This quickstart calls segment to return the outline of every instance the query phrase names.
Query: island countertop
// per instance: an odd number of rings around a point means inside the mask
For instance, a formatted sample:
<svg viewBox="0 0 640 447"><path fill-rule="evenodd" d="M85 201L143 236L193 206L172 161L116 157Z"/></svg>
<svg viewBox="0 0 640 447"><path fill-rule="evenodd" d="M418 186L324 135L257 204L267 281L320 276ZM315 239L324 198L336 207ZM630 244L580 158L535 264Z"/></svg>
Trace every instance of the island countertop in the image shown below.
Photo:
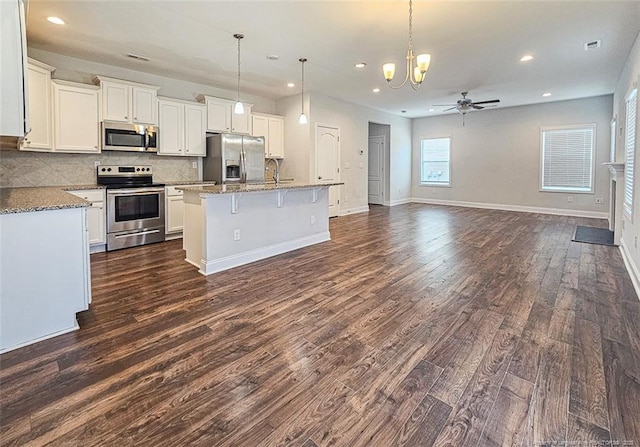
<svg viewBox="0 0 640 447"><path fill-rule="evenodd" d="M24 187L22 188L0 188L0 214L9 214L62 209L87 207L92 206L90 202L76 196L67 192L60 187Z"/></svg>
<svg viewBox="0 0 640 447"><path fill-rule="evenodd" d="M272 191L292 189L305 189L344 185L344 182L326 183L283 182L278 183L252 183L236 184L214 185L204 185L179 187L175 188L187 192L192 192L204 194L224 194L247 193L266 191Z"/></svg>

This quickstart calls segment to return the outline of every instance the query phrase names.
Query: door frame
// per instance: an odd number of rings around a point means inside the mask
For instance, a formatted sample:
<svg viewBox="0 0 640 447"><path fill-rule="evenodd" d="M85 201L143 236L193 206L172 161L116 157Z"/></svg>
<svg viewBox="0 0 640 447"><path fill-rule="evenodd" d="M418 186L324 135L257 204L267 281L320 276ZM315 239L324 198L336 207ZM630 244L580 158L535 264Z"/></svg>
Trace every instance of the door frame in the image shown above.
<svg viewBox="0 0 640 447"><path fill-rule="evenodd" d="M314 141L313 146L314 150L314 154L311 158L312 164L310 171L310 178L313 179L313 182L317 182L318 172L317 173L318 162L317 158L319 153L317 145L319 128L327 128L336 130L338 135L337 161L336 159L337 167L337 181L340 182L342 173L340 169L341 165L341 143L340 139L341 133L340 127L336 125L316 122L314 126ZM341 215L342 195L342 190L341 186L332 186L338 189L338 200L337 209L338 215Z"/></svg>

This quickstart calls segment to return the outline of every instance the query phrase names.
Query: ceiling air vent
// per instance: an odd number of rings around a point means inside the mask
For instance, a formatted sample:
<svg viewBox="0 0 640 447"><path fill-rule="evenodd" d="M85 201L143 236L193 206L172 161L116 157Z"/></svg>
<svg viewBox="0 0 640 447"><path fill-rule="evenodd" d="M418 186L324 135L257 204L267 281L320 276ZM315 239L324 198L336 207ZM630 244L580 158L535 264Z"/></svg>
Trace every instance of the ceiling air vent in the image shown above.
<svg viewBox="0 0 640 447"><path fill-rule="evenodd" d="M127 57L145 62L148 62L150 59L146 57L129 53L131 54L127 54Z"/></svg>
<svg viewBox="0 0 640 447"><path fill-rule="evenodd" d="M599 48L601 45L601 40L593 40L595 41L586 42L584 45L584 49L588 51L589 50L593 50Z"/></svg>

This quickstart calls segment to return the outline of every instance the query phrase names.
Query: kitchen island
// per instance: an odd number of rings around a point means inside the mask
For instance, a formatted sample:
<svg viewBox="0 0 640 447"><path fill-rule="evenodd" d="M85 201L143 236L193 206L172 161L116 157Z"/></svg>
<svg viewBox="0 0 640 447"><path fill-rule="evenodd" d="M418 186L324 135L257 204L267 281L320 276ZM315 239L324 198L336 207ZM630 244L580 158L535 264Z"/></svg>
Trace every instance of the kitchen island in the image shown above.
<svg viewBox="0 0 640 447"><path fill-rule="evenodd" d="M184 219L183 244L186 254L186 261L196 266L204 276L307 246L330 240L328 209L328 187L344 183L313 184L292 182L288 183L272 183L182 187L184 194Z"/></svg>
<svg viewBox="0 0 640 447"><path fill-rule="evenodd" d="M91 298L89 254L86 211L91 204L56 187L44 188L0 188L0 353L77 329L76 313L87 309Z"/></svg>

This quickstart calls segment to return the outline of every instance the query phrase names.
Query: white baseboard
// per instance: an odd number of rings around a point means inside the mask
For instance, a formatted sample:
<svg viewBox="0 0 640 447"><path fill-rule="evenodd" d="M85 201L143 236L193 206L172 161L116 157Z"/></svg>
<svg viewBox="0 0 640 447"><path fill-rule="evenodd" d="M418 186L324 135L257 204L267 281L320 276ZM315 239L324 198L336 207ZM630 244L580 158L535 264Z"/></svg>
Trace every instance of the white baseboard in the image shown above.
<svg viewBox="0 0 640 447"><path fill-rule="evenodd" d="M27 341L20 343L16 345L1 349L0 354L2 354L16 349L36 343L42 341L68 333L79 329L79 324L78 326L77 320L74 319L74 324L72 327L63 329L59 331L49 334Z"/></svg>
<svg viewBox="0 0 640 447"><path fill-rule="evenodd" d="M204 275L208 275L243 265L263 259L301 248L330 240L330 232L324 232L277 244L241 253L210 261L201 260L199 272Z"/></svg>
<svg viewBox="0 0 640 447"><path fill-rule="evenodd" d="M639 299L640 299L640 271L634 262L629 252L629 250L623 238L620 242L620 249L625 266L628 272L633 284L634 288Z"/></svg>
<svg viewBox="0 0 640 447"><path fill-rule="evenodd" d="M175 239L179 239L183 238L183 233L181 232L176 232L178 233L173 233L165 234L165 241L173 240Z"/></svg>
<svg viewBox="0 0 640 447"><path fill-rule="evenodd" d="M370 206L367 205L363 206L342 210L340 212L340 216L348 215L353 214L367 212L369 212L369 207Z"/></svg>
<svg viewBox="0 0 640 447"><path fill-rule="evenodd" d="M91 245L90 248L90 254L98 253L107 251L106 250L106 244L100 244L96 245Z"/></svg>
<svg viewBox="0 0 640 447"><path fill-rule="evenodd" d="M510 211L557 215L603 219L608 219L608 212L597 212L578 210L574 210L536 207L513 205L475 202L455 201L437 199L413 198L409 201L416 203L431 204L438 205L453 206Z"/></svg>
<svg viewBox="0 0 640 447"><path fill-rule="evenodd" d="M402 199L398 199L389 201L385 201L384 205L387 206L394 206L398 205L411 203L414 200L410 198L404 198Z"/></svg>

